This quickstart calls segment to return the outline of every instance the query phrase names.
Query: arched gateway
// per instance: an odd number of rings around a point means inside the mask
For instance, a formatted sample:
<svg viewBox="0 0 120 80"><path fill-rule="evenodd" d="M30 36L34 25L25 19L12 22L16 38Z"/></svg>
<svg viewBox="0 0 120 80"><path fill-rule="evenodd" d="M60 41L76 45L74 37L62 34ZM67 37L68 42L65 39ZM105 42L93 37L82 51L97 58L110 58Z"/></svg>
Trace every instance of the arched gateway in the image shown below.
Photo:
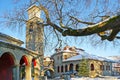
<svg viewBox="0 0 120 80"><path fill-rule="evenodd" d="M10 53L7 52L3 54L0 58L0 80L13 80L13 71L12 70L15 63L14 60L15 62L13 55Z"/></svg>
<svg viewBox="0 0 120 80"><path fill-rule="evenodd" d="M19 67L20 71L20 80L27 78L26 77L26 73L27 75L26 70L26 66L28 66L28 61L26 56L22 56L21 60L20 61L20 69Z"/></svg>
<svg viewBox="0 0 120 80"><path fill-rule="evenodd" d="M45 68L44 71L44 76L47 76L47 78L53 78L54 76L53 77L54 73L54 70L51 68Z"/></svg>

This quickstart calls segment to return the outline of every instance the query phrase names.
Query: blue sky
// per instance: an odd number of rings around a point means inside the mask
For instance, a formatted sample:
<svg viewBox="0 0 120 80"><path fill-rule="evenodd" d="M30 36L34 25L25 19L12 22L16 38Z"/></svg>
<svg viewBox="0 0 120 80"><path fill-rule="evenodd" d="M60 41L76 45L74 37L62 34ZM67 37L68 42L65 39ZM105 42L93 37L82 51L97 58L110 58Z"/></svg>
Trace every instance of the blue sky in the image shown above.
<svg viewBox="0 0 120 80"><path fill-rule="evenodd" d="M114 47L109 44L111 44L109 41L107 48L103 48L103 45L101 45L98 47L92 47L90 44L89 46L87 42L82 44L83 45L77 44L74 42L73 42L68 44L71 46L75 46L83 49L87 52L93 54L101 56L112 56L116 55L114 56L119 55L120 57L120 47L118 47L114 48ZM25 41L25 33L24 29L22 33L20 33L17 31L13 29L11 29L7 27L5 27L5 26L0 24L0 32L7 34L11 36L19 39L23 41ZM12 8L16 6L16 3L12 1L14 0L0 0L0 15L1 17L2 13L8 10L10 11ZM50 54L54 52L53 50L51 52L47 52L44 54L48 55L52 55ZM24 0L20 0L22 1ZM2 20L1 18L0 20Z"/></svg>

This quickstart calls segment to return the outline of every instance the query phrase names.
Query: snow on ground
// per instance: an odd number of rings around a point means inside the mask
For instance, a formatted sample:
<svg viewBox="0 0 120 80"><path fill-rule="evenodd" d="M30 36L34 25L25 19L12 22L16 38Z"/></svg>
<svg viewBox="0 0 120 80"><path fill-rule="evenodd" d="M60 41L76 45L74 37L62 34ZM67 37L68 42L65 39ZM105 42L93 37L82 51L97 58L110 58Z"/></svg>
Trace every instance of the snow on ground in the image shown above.
<svg viewBox="0 0 120 80"><path fill-rule="evenodd" d="M113 76L115 77L109 76L107 77L95 78L84 77L78 78L71 78L71 80L120 80L120 76L115 76L117 77Z"/></svg>

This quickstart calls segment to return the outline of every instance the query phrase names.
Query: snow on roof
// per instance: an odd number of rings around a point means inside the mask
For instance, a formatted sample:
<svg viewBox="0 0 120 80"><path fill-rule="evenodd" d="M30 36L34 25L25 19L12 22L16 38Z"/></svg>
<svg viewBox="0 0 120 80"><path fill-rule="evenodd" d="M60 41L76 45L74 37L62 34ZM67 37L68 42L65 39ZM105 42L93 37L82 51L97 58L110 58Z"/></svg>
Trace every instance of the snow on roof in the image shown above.
<svg viewBox="0 0 120 80"><path fill-rule="evenodd" d="M71 61L80 60L84 58L85 59L90 59L102 61L113 62L115 61L108 59L104 57L97 56L92 54L87 53L83 51L78 51L79 55L74 56L69 58L65 60L64 61L64 62L69 61Z"/></svg>
<svg viewBox="0 0 120 80"><path fill-rule="evenodd" d="M22 47L11 43L3 40L0 40L0 43L3 43L8 44L12 46L20 48L31 52L35 54L36 55L37 55L39 54L35 51L25 48Z"/></svg>
<svg viewBox="0 0 120 80"><path fill-rule="evenodd" d="M2 36L9 39L13 40L22 44L24 43L24 42L16 38L10 36L2 33L0 31L0 36Z"/></svg>
<svg viewBox="0 0 120 80"><path fill-rule="evenodd" d="M96 24L87 26L88 27L93 27L101 24L102 23L109 21L109 20L118 16L120 16L120 15L116 15L111 17L110 17Z"/></svg>
<svg viewBox="0 0 120 80"><path fill-rule="evenodd" d="M66 50L60 51L63 52L74 52L68 49Z"/></svg>
<svg viewBox="0 0 120 80"><path fill-rule="evenodd" d="M110 56L106 58L116 61L114 62L120 63L120 56L116 55L118 56Z"/></svg>
<svg viewBox="0 0 120 80"><path fill-rule="evenodd" d="M62 49L58 48L57 50L57 48L55 49L56 53L64 52L71 53L79 51L85 51L83 49L74 47L66 46Z"/></svg>

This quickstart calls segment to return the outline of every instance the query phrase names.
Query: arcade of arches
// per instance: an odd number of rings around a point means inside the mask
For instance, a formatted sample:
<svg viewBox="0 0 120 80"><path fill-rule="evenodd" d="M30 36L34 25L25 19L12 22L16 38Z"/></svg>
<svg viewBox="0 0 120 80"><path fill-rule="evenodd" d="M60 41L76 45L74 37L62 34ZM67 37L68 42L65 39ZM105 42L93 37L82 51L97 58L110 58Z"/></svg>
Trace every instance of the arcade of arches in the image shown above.
<svg viewBox="0 0 120 80"><path fill-rule="evenodd" d="M5 54L4 52L0 58L0 80L15 80L17 79L15 78L16 76L14 69L16 67L15 62L16 64L15 60L16 61L13 55L11 54L13 53L6 52ZM16 80L20 80L24 80L23 79L29 80L30 78L31 77L32 77L30 73L28 72L31 72L30 68L31 70L27 57L25 55L21 57L23 58L20 59L19 68L19 72L18 76L19 74L19 79ZM35 60L32 60L33 66L32 67L36 66L36 64Z"/></svg>
<svg viewBox="0 0 120 80"><path fill-rule="evenodd" d="M78 73L79 68L79 64L75 64L71 63L69 64L67 66L67 63L64 67L62 64L61 68L59 65L57 68L57 72L59 72L57 73L62 72L75 71L77 71ZM90 68L92 72L94 69L94 64L91 64Z"/></svg>
<svg viewBox="0 0 120 80"><path fill-rule="evenodd" d="M79 67L79 64L73 65L75 64L70 63L72 64L68 64L67 66L67 64L63 66L62 64L62 66L58 66L57 69L58 74L59 72L63 72L74 71L78 71Z"/></svg>
<svg viewBox="0 0 120 80"><path fill-rule="evenodd" d="M34 70L35 68L39 69L39 62L36 62L39 60L33 58L37 56L36 54L38 53L34 53L30 51L29 51L26 49L19 47L17 47L13 45L7 45L7 43L1 42L0 43L0 80L24 80L22 79L29 80L39 80L39 77L38 77L40 73L38 70ZM35 74L34 75L34 76L31 75Z"/></svg>

